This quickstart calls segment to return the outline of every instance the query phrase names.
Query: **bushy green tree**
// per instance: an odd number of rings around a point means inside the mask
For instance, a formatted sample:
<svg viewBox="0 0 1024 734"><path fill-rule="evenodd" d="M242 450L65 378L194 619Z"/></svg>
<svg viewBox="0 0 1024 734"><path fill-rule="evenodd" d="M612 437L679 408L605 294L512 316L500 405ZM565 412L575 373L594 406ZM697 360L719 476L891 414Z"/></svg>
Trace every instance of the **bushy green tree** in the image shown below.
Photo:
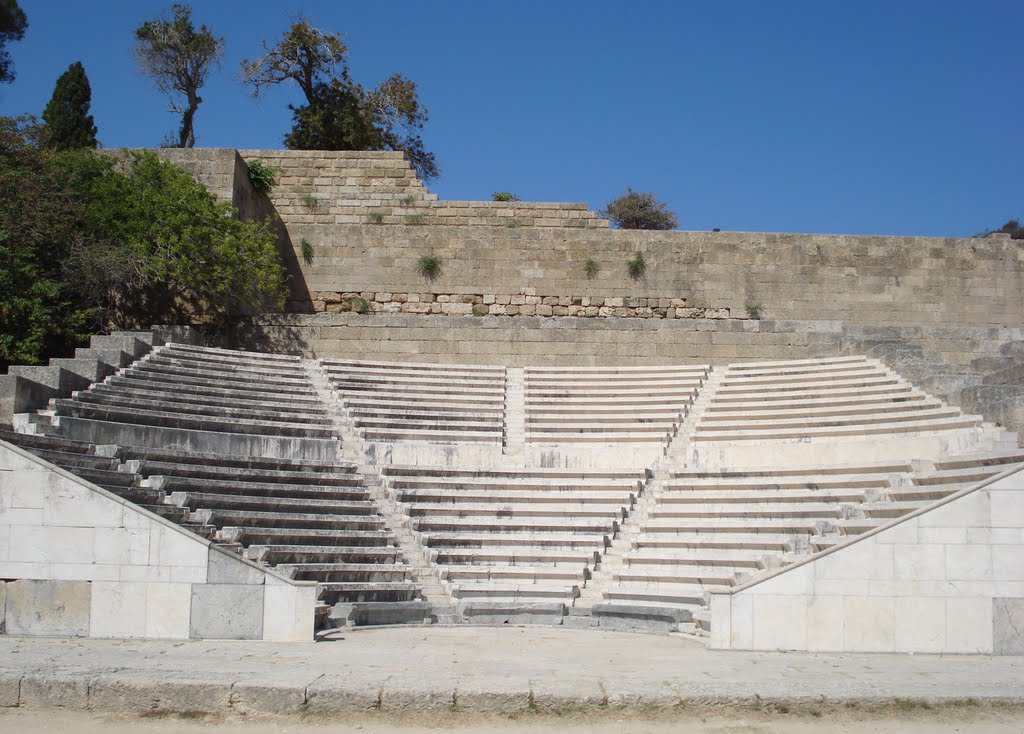
<svg viewBox="0 0 1024 734"><path fill-rule="evenodd" d="M0 83L9 83L14 80L13 63L5 47L7 43L21 40L28 25L25 13L19 6L17 0L0 0Z"/></svg>
<svg viewBox="0 0 1024 734"><path fill-rule="evenodd" d="M195 143L194 118L202 99L198 93L214 68L219 68L224 46L224 38L219 38L205 25L195 28L192 21L190 5L174 4L168 14L154 20L146 21L135 30L136 45L134 50L141 72L153 81L158 90L168 96L171 111L181 115L181 122L174 147L191 148Z"/></svg>
<svg viewBox="0 0 1024 734"><path fill-rule="evenodd" d="M284 277L272 224L237 220L230 205L221 203L192 177L150 153L135 153L122 160L83 149L61 152L41 146L42 126L29 119L0 118L0 368L13 363L32 363L71 351L89 334L116 327L147 327L153 324L190 322L221 326L233 313L260 308L279 308L283 305Z"/></svg>
<svg viewBox="0 0 1024 734"><path fill-rule="evenodd" d="M75 61L57 80L53 94L42 115L45 125L45 145L56 150L69 150L97 147L96 128L92 117L89 113L91 101L91 88L82 63Z"/></svg>
<svg viewBox="0 0 1024 734"><path fill-rule="evenodd" d="M314 27L308 20L300 19L289 28L275 47L264 45L264 52L259 58L243 60L241 71L243 83L250 85L256 98L268 87L291 80L298 84L307 104L291 107L294 125L283 141L290 149L331 150L391 150L404 152L421 177L429 180L441 174L435 155L425 150L420 133L428 119L428 110L420 104L416 84L398 73L369 91L351 79L347 61L347 48L339 34L328 33Z"/></svg>
<svg viewBox="0 0 1024 734"><path fill-rule="evenodd" d="M629 187L626 193L606 205L603 213L618 227L622 229L663 230L671 230L678 226L675 214L667 209L665 204L656 200L652 193L635 192Z"/></svg>

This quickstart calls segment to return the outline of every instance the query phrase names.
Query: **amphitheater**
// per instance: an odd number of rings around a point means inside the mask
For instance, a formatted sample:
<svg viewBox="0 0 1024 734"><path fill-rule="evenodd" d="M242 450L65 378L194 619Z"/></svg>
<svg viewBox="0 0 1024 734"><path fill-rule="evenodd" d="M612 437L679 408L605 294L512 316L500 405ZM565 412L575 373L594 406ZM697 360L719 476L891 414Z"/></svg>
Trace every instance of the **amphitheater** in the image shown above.
<svg viewBox="0 0 1024 734"><path fill-rule="evenodd" d="M95 337L72 357L9 370L0 385L0 598L4 634L21 636L308 641L333 629L375 625L531 625L689 635L718 650L1024 654L1024 455L1024 247L1009 238L953 239L614 230L582 204L441 201L429 193L400 154L211 150L162 151L247 217L279 216L279 243L292 279L287 313L248 315L216 341L185 325ZM270 196L253 191L245 163L256 159L281 170ZM440 271L427 278L416 267L425 254L438 259ZM625 263L642 252L647 270L631 279Z"/></svg>

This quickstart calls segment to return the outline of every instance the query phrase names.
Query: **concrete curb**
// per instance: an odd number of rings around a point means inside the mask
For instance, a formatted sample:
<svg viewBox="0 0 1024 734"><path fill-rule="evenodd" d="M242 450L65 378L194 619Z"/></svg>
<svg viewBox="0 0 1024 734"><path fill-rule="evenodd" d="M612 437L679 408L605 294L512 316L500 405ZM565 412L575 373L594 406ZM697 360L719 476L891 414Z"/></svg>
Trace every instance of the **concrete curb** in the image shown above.
<svg viewBox="0 0 1024 734"><path fill-rule="evenodd" d="M620 694L581 690L578 696L545 692L541 689L492 691L437 687L419 690L375 688L334 677L316 677L307 684L267 685L245 681L203 680L159 677L141 672L105 673L90 677L73 674L40 675L0 673L0 708L21 708L33 710L74 710L121 714L204 715L232 714L252 716L271 715L318 715L374 711L457 711L488 713L601 709L687 709L698 708L845 705L856 704L874 706L897 702L903 705L962 705L965 699L954 695L933 695L909 698L883 693L836 698L807 694L776 696L715 694L696 684L692 690L656 690L641 694ZM1024 692L1017 696L982 696L969 699L976 704L1024 704Z"/></svg>

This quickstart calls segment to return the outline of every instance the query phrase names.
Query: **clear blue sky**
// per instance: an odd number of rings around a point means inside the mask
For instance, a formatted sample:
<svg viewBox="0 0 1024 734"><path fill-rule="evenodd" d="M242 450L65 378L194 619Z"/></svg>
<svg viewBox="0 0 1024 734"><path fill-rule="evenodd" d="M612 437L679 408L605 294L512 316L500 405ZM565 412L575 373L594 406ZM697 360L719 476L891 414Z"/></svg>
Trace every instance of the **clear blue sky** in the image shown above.
<svg viewBox="0 0 1024 734"><path fill-rule="evenodd" d="M396 71L416 80L431 117L423 137L444 171L430 188L445 199L487 199L493 191L509 190L528 200L583 201L598 209L628 186L654 192L678 213L681 229L964 236L1024 214L1024 56L1019 45L1024 24L1023 0L935 0L630 2L523 0L515 2L423 1L202 0L193 3L195 17L227 40L224 68L206 87L196 121L198 146L278 149L291 120L286 104L300 101L296 88L282 88L256 103L235 80L240 59L257 53L261 40L274 41L298 13L325 30L347 33L353 77L370 87ZM171 4L146 0L19 0L30 22L24 41L8 45L18 72L14 84L0 87L0 114L41 113L58 76L75 60L83 61L92 85L94 114L103 146L156 146L177 123L161 97L136 70L132 54L132 29Z"/></svg>

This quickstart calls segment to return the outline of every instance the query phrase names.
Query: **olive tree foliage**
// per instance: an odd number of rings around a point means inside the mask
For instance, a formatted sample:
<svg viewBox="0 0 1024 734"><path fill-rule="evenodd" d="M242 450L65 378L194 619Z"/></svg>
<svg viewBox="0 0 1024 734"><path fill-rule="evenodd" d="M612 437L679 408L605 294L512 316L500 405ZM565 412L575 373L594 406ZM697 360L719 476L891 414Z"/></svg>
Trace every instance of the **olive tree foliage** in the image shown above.
<svg viewBox="0 0 1024 734"><path fill-rule="evenodd" d="M96 134L97 130L92 116L89 112L91 103L91 87L81 62L74 62L57 80L53 94L42 115L45 125L45 146L58 150L72 150L82 148L97 148Z"/></svg>
<svg viewBox="0 0 1024 734"><path fill-rule="evenodd" d="M173 147L191 148L195 145L194 117L202 100L198 92L205 84L212 71L220 68L224 45L224 38L219 38L205 25L194 28L190 5L174 4L168 13L156 19L145 22L134 31L136 42L134 52L141 72L152 80L158 90L168 97L171 111L182 116L176 139L172 139Z"/></svg>
<svg viewBox="0 0 1024 734"><path fill-rule="evenodd" d="M291 107L294 125L283 141L291 149L327 150L402 150L424 179L436 178L440 172L435 155L425 150L420 133L428 118L428 110L420 104L416 84L398 73L369 91L352 79L347 62L347 49L342 36L317 29L308 20L300 19L295 22L273 47L264 44L262 56L242 61L241 81L252 88L255 97L259 97L268 87L292 80L298 85L305 98L305 105Z"/></svg>
<svg viewBox="0 0 1024 734"><path fill-rule="evenodd" d="M656 200L652 193L635 192L629 187L626 193L606 205L603 214L608 217L615 226L622 229L661 230L671 230L678 226L676 215L667 209L665 204Z"/></svg>
<svg viewBox="0 0 1024 734"><path fill-rule="evenodd" d="M0 0L0 83L11 83L14 79L13 63L5 47L7 43L21 40L28 25L27 18L24 12L19 6L17 0Z"/></svg>
<svg viewBox="0 0 1024 734"><path fill-rule="evenodd" d="M115 328L143 328L155 323L199 323L217 329L236 313L283 306L284 278L272 222L239 221L230 205L221 203L192 177L151 153L133 153L121 159L87 150L55 151L43 146L43 127L30 118L0 118L0 367L15 363L31 363L69 352L89 335Z"/></svg>
<svg viewBox="0 0 1024 734"><path fill-rule="evenodd" d="M1018 219L1010 219L998 229L988 231L984 234L1001 233L1009 234L1011 239L1020 240L1024 239L1024 225L1023 227Z"/></svg>

